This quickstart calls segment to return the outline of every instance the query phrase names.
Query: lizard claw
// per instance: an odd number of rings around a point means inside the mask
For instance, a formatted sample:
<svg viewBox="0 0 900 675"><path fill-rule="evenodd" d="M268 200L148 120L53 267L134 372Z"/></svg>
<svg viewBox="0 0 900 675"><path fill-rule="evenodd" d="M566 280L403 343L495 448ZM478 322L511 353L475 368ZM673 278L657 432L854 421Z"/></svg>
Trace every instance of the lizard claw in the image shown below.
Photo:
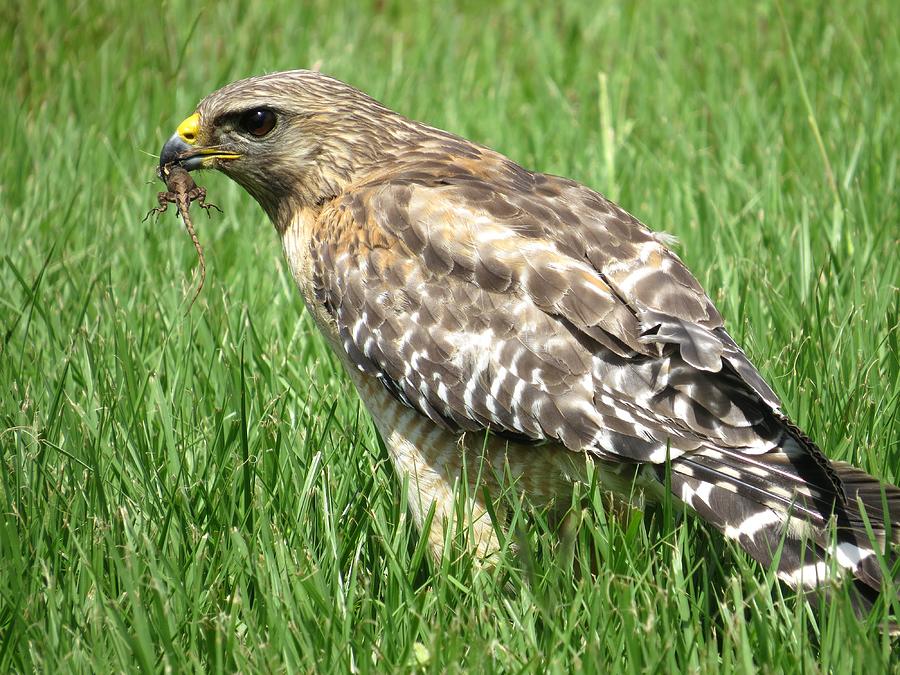
<svg viewBox="0 0 900 675"><path fill-rule="evenodd" d="M158 221L159 214L166 210L165 209L157 208L151 208L144 217L141 222L145 222L152 216L150 215L156 214L155 221Z"/></svg>
<svg viewBox="0 0 900 675"><path fill-rule="evenodd" d="M200 205L206 212L208 218L212 218L211 217L210 209L216 209L220 213L224 213L222 209L216 205L212 203L207 203L201 202Z"/></svg>

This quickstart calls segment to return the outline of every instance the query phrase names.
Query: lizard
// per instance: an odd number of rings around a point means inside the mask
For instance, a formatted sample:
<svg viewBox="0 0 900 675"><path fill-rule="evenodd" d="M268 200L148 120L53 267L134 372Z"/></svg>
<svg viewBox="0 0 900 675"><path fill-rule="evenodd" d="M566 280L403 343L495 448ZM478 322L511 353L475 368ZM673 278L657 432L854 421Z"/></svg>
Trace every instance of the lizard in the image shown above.
<svg viewBox="0 0 900 675"><path fill-rule="evenodd" d="M214 208L222 213L220 208L214 204L206 202L206 188L197 185L186 169L174 162L157 167L157 176L165 183L167 190L157 194L159 206L149 210L142 222L147 220L153 214L159 215L167 211L169 203L174 203L190 236L198 255L200 271L200 279L199 284L188 308L188 311L200 293L204 285L206 270L204 254L189 214L190 204L196 201L210 216L210 209Z"/></svg>

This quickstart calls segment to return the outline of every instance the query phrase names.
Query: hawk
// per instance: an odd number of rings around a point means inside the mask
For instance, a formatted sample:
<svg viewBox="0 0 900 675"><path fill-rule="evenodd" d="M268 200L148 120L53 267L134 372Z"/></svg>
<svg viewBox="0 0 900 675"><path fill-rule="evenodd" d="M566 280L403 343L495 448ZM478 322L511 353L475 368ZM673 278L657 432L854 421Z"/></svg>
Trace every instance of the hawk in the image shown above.
<svg viewBox="0 0 900 675"><path fill-rule="evenodd" d="M456 512L457 489L464 488L465 527L475 552L487 558L500 546L486 501L501 475L509 477L525 499L537 507L566 502L574 484L593 474L610 490L628 493L636 483L652 498L665 498L665 489L765 565L777 564L777 576L793 588L810 592L837 578L853 579L855 601L864 612L885 587L898 591L882 564L900 538L900 491L848 464L831 460L783 413L780 400L729 334L710 298L661 236L597 192L569 179L530 171L491 149L403 117L353 87L316 72L298 70L239 80L207 96L162 147L160 163L222 171L252 195L272 221L306 307L348 372L383 439L396 471L408 485L411 514L420 530L434 512L426 532L432 552L439 557Z"/></svg>

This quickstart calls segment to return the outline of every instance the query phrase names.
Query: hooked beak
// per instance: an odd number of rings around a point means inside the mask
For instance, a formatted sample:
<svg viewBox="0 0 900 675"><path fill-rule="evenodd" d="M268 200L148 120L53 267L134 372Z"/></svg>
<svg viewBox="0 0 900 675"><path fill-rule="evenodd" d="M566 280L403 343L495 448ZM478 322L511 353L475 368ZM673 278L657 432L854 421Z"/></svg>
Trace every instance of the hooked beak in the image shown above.
<svg viewBox="0 0 900 675"><path fill-rule="evenodd" d="M241 154L226 151L219 147L204 147L198 144L198 136L200 128L200 117L198 113L194 113L181 123L174 134L165 142L160 154L160 170L173 163L177 163L188 171L204 168L213 168L213 160L231 160L239 158Z"/></svg>

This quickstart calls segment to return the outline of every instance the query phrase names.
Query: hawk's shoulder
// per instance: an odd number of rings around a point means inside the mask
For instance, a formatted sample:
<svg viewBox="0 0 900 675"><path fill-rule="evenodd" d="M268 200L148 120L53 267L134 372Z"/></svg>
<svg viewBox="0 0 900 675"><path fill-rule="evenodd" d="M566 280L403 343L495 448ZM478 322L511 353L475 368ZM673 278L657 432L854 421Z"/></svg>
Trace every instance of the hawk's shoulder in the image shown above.
<svg viewBox="0 0 900 675"><path fill-rule="evenodd" d="M695 278L654 233L611 201L573 181L528 171L494 152L450 137L416 148L354 186L325 208L313 245L316 293L338 324L341 344L354 366L379 378L400 399L441 424L457 429L493 429L533 439L556 438L573 449L590 447L639 459L655 458L666 443L687 450L709 437L740 442L778 400L722 327L721 317ZM692 403L702 408L687 421L671 423L676 407ZM697 377L699 386L672 388L675 377ZM610 377L622 380L610 389Z"/></svg>

